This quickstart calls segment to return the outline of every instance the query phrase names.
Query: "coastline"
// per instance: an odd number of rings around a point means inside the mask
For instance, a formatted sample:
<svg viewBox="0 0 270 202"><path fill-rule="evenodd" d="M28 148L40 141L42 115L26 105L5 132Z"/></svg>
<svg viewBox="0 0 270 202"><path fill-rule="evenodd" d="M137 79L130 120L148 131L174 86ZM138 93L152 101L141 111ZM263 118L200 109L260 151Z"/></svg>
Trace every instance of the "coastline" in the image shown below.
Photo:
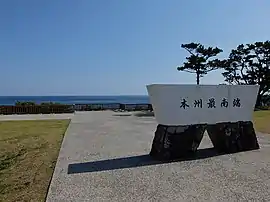
<svg viewBox="0 0 270 202"><path fill-rule="evenodd" d="M0 96L0 105L6 105L10 106L15 105L16 102L33 102L37 104L53 102L54 103L65 104L69 105L80 104L110 104L114 103L129 104L137 104L142 103L149 104L149 97L146 95L121 95L117 96L106 95L102 96Z"/></svg>

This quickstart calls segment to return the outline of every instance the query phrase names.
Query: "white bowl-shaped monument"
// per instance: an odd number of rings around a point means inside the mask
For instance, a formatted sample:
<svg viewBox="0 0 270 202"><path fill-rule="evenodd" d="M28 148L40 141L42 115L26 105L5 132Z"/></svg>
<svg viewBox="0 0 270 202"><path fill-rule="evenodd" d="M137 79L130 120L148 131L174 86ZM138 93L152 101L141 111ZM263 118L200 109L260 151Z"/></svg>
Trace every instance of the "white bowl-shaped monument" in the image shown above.
<svg viewBox="0 0 270 202"><path fill-rule="evenodd" d="M208 124L214 124L224 122L251 121L256 100L259 88L259 85L192 85L170 84L152 84L147 86L147 90L155 115L156 120L159 124L171 126L174 125Z"/></svg>

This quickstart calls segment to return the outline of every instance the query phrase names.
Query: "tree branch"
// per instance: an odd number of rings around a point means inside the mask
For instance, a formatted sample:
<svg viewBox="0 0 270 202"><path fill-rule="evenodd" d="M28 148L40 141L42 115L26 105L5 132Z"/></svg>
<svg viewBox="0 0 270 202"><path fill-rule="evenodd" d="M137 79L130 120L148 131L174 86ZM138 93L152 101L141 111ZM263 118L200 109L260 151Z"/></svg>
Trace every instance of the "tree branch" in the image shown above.
<svg viewBox="0 0 270 202"><path fill-rule="evenodd" d="M214 70L219 69L219 67L213 67L205 71L207 73Z"/></svg>
<svg viewBox="0 0 270 202"><path fill-rule="evenodd" d="M195 54L191 52L188 48L184 47L182 47L192 55L195 56Z"/></svg>
<svg viewBox="0 0 270 202"><path fill-rule="evenodd" d="M258 69L258 76L259 74L258 79L258 83L259 85L262 81L262 76L261 72L262 74L261 70L263 67L261 60L257 52L255 50L254 52L255 54L257 59L260 66Z"/></svg>
<svg viewBox="0 0 270 202"><path fill-rule="evenodd" d="M241 61L242 65L241 63L241 70L240 71L242 78L247 85L248 83L247 81L244 77L243 69L245 68L245 67L244 63L245 62Z"/></svg>
<svg viewBox="0 0 270 202"><path fill-rule="evenodd" d="M181 70L189 73L197 73L189 70L184 69L186 70Z"/></svg>

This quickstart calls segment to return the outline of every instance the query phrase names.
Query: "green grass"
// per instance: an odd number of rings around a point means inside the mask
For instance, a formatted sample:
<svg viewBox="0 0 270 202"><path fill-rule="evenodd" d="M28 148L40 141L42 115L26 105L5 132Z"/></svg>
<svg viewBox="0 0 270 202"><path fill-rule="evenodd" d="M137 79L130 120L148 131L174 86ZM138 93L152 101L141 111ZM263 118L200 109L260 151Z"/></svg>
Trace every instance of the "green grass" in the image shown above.
<svg viewBox="0 0 270 202"><path fill-rule="evenodd" d="M70 121L68 120L44 120L40 121L6 121L0 122L0 201L10 202L11 201L34 201L32 202L44 201L57 158L62 140L64 134Z"/></svg>
<svg viewBox="0 0 270 202"><path fill-rule="evenodd" d="M255 129L260 132L267 133L269 133L270 135L270 110L265 110L261 111L257 111L254 113L254 117L253 121L255 126Z"/></svg>

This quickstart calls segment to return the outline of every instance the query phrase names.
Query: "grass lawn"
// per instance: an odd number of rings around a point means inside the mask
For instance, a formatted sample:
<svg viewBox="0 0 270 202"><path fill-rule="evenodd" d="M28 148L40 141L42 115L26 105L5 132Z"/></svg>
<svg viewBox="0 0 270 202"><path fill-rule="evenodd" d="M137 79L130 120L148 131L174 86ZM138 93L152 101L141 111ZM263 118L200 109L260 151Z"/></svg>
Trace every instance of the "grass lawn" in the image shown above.
<svg viewBox="0 0 270 202"><path fill-rule="evenodd" d="M254 120L255 128L256 130L264 133L269 133L270 135L270 110L265 110L261 111L256 111L254 114Z"/></svg>
<svg viewBox="0 0 270 202"><path fill-rule="evenodd" d="M6 121L0 122L0 201L34 201L32 202L44 201L58 155L63 136L70 121L68 120L43 120L41 121Z"/></svg>

